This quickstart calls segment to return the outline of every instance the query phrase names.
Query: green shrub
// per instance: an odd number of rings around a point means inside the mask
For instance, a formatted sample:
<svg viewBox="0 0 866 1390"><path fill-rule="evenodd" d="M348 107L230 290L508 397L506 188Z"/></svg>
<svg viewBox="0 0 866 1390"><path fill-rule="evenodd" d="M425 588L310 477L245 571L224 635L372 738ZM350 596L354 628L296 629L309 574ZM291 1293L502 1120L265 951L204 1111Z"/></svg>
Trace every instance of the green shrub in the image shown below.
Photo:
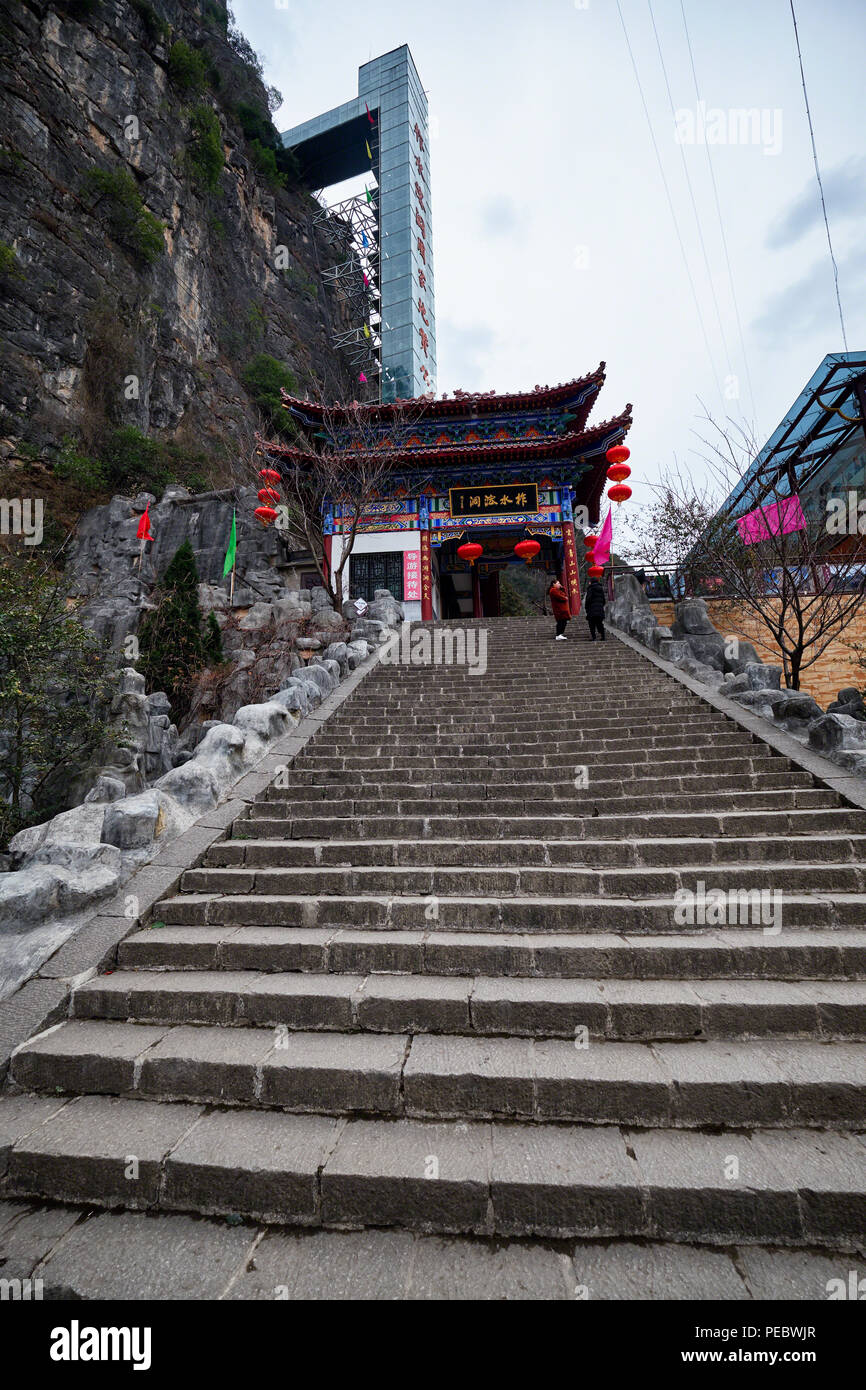
<svg viewBox="0 0 866 1390"><path fill-rule="evenodd" d="M150 439L134 426L126 426L114 431L108 439L102 451L102 460L108 485L114 489L137 492L144 490L159 493L173 480L172 471L167 462L163 446L158 441Z"/></svg>
<svg viewBox="0 0 866 1390"><path fill-rule="evenodd" d="M208 68L205 60L201 54L182 39L178 39L172 46L169 54L168 69L169 77L175 87L186 95L201 95L208 85Z"/></svg>
<svg viewBox="0 0 866 1390"><path fill-rule="evenodd" d="M210 662L222 659L222 649L218 625L214 622L205 624L198 600L198 575L193 549L186 540L176 552L154 594L156 607L145 616L139 630L140 665L150 691L164 690L171 701L175 718L188 712L194 677Z"/></svg>
<svg viewBox="0 0 866 1390"><path fill-rule="evenodd" d="M68 436L63 439L61 453L53 468L55 476L86 492L98 492L106 486L106 475L103 463L83 453L72 438Z"/></svg>
<svg viewBox="0 0 866 1390"><path fill-rule="evenodd" d="M30 557L25 563L0 565L0 727L3 731L3 756L0 760L0 848L24 824L42 822L69 804L65 798L76 775L93 758L104 741L109 704L114 691L112 658L92 637L67 607L67 597L52 571Z"/></svg>
<svg viewBox="0 0 866 1390"><path fill-rule="evenodd" d="M91 212L102 206L110 230L116 239L146 264L152 264L165 249L164 235L165 227L145 206L133 175L121 166L110 171L97 167L88 171L83 184L83 196L93 198Z"/></svg>
<svg viewBox="0 0 866 1390"><path fill-rule="evenodd" d="M131 0L132 6L139 16L148 39L152 42L168 39L170 31L169 26L157 13L147 0Z"/></svg>
<svg viewBox="0 0 866 1390"><path fill-rule="evenodd" d="M220 175L225 165L225 161L220 124L215 111L207 105L198 105L189 113L192 136L187 152L188 163L197 182L208 191L215 191L219 185Z"/></svg>
<svg viewBox="0 0 866 1390"><path fill-rule="evenodd" d="M273 147L278 137L268 114L262 111L260 107L250 102L241 100L237 102L234 109L245 136L248 140L257 139L263 144Z"/></svg>
<svg viewBox="0 0 866 1390"><path fill-rule="evenodd" d="M4 241L0 241L0 276L8 278L23 279L24 275L18 259L17 253L13 247Z"/></svg>
<svg viewBox="0 0 866 1390"><path fill-rule="evenodd" d="M282 363L268 354L259 353L249 362L242 375L242 380L258 406L278 430L291 430L291 421L281 404L280 388L293 395L297 393L298 383L292 372Z"/></svg>
<svg viewBox="0 0 866 1390"><path fill-rule="evenodd" d="M249 148L251 161L265 183L271 190L275 191L286 186L286 176L278 170L275 151L268 146L262 144L259 139L252 139L249 144Z"/></svg>

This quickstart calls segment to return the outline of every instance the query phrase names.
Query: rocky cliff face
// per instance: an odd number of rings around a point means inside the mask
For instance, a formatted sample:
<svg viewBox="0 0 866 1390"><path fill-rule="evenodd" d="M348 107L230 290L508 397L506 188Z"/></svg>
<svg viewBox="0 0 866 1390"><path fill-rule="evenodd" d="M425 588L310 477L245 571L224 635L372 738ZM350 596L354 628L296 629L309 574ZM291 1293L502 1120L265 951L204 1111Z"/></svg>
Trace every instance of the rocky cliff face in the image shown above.
<svg viewBox="0 0 866 1390"><path fill-rule="evenodd" d="M87 448L105 427L135 426L215 465L204 471L215 482L228 481L228 466L249 443L253 420L241 373L256 354L266 352L290 367L302 388L321 387L330 399L344 395L353 378L330 345L332 327L341 323L342 307L324 291L319 273L322 248L309 220L316 204L300 186L276 187L249 136L251 110L268 116L267 95L260 76L229 41L225 12L218 0L24 0L3 8L0 37L7 89L0 117L0 210L0 467L26 474L71 437ZM246 112L246 136L238 111Z"/></svg>

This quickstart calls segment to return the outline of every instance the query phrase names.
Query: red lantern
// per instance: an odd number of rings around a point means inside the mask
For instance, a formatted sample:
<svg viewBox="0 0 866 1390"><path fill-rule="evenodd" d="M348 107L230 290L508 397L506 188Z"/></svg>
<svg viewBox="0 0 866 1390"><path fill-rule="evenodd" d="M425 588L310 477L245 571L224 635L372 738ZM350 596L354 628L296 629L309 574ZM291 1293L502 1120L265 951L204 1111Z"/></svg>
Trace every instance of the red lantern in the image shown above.
<svg viewBox="0 0 866 1390"><path fill-rule="evenodd" d="M584 544L588 552L594 548L598 539L598 537L592 534L588 534L584 536Z"/></svg>
<svg viewBox="0 0 866 1390"><path fill-rule="evenodd" d="M262 506L255 509L254 515L260 520L265 527L269 526L272 522L276 520L278 514L271 506Z"/></svg>
<svg viewBox="0 0 866 1390"><path fill-rule="evenodd" d="M457 551L458 556L467 561L472 565L483 553L483 547L479 544L474 542L470 542L461 545Z"/></svg>
<svg viewBox="0 0 866 1390"><path fill-rule="evenodd" d="M278 484L282 481L280 473L273 469L268 468L260 469L260 476L267 484Z"/></svg>
<svg viewBox="0 0 866 1390"><path fill-rule="evenodd" d="M630 450L624 445L615 445L608 449L606 453L606 459L609 464L617 464L624 463L630 458Z"/></svg>
<svg viewBox="0 0 866 1390"><path fill-rule="evenodd" d="M280 501L280 493L273 488L264 488L258 492L258 497L260 502L265 505L275 504Z"/></svg>
<svg viewBox="0 0 866 1390"><path fill-rule="evenodd" d="M602 578L604 571L604 567L599 565L591 565L588 570L588 573L591 578Z"/></svg>
<svg viewBox="0 0 866 1390"><path fill-rule="evenodd" d="M619 483L608 489L608 498L618 504L628 500L632 496L632 491L630 487L623 483Z"/></svg>
<svg viewBox="0 0 866 1390"><path fill-rule="evenodd" d="M531 564L534 557L538 554L541 549L540 543L534 540L526 539L517 544L514 548L514 552L519 558L524 559L527 564Z"/></svg>
<svg viewBox="0 0 866 1390"><path fill-rule="evenodd" d="M607 471L607 477L611 482L620 483L630 476L631 470L627 464L622 463L612 465Z"/></svg>

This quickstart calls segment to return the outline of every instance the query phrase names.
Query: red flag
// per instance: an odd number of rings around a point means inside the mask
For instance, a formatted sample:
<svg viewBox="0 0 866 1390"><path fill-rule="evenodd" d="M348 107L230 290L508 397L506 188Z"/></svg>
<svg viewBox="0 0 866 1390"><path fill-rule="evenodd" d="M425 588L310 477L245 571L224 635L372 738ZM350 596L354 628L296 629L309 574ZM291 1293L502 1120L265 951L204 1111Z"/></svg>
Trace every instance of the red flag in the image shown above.
<svg viewBox="0 0 866 1390"><path fill-rule="evenodd" d="M149 502L145 512L140 521L137 532L137 538L141 540L153 540L150 530L149 513Z"/></svg>
<svg viewBox="0 0 866 1390"><path fill-rule="evenodd" d="M365 106L369 121L370 121L371 125L375 125L374 119L370 111L368 104L365 101Z"/></svg>

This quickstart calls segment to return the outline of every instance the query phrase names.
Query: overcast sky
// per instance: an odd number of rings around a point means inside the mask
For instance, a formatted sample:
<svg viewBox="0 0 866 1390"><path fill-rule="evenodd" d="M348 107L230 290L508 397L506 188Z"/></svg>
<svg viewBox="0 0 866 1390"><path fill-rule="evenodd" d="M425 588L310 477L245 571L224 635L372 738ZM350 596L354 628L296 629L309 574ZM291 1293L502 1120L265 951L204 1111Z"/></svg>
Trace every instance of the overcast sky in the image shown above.
<svg viewBox="0 0 866 1390"><path fill-rule="evenodd" d="M358 65L408 42L430 103L439 391L525 388L572 379L607 361L608 379L595 411L605 419L633 402L635 423L629 437L635 483L654 476L674 458L702 471L694 436L703 408L753 421L762 444L826 353L842 350L841 330L807 127L789 0L683 0L701 99L724 143L703 142L680 1L619 0L689 267L687 272L615 0L232 0L237 22L264 60L266 77L285 95L275 123L283 130L356 95ZM866 154L863 141L866 80L866 0L795 0L806 78L837 263L849 349L866 349ZM729 112L745 108L763 113L756 138L743 141ZM711 154L745 348L743 353L707 155ZM654 15L671 94L669 100L652 21Z"/></svg>

